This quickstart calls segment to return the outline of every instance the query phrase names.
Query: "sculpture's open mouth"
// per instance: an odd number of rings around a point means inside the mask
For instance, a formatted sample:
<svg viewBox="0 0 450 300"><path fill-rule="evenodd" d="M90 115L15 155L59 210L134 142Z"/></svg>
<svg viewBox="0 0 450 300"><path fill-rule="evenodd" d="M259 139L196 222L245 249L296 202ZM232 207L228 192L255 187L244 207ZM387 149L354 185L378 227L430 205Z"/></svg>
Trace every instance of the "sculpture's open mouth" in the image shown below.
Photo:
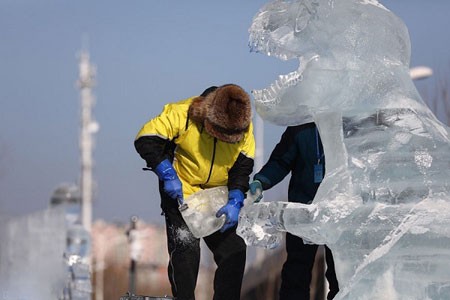
<svg viewBox="0 0 450 300"><path fill-rule="evenodd" d="M279 75L278 79L274 82L268 87L260 90L254 90L252 91L254 98L256 102L271 106L277 104L279 101L279 96L288 88L296 85L302 80L302 75L298 71L294 71L290 73L285 75Z"/></svg>
<svg viewBox="0 0 450 300"><path fill-rule="evenodd" d="M300 83L303 79L303 73L306 68L310 62L315 61L319 59L319 55L315 54L307 55L299 57L299 65L298 69L294 71L284 75L279 75L277 79L268 87L263 89L257 90L252 91L256 103L261 104L265 106L272 107L278 104L281 100L281 96L290 88L295 86ZM265 54L269 56L272 53L264 51ZM285 57L281 57L281 59L285 60ZM264 52L260 50L259 52Z"/></svg>

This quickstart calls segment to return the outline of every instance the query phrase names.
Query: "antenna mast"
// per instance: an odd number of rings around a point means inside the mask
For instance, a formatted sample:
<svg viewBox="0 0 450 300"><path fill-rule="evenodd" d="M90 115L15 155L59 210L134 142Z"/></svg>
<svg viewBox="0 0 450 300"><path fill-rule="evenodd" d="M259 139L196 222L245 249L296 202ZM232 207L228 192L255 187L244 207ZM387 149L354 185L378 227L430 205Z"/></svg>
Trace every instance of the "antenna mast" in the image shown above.
<svg viewBox="0 0 450 300"><path fill-rule="evenodd" d="M93 182L93 178L92 174L93 164L92 154L94 145L93 138L93 134L97 132L99 128L98 123L93 120L92 115L92 109L95 103L95 99L92 94L92 89L95 85L95 79L96 71L95 66L91 65L89 61L89 53L83 49L80 56L79 65L79 78L77 82L80 90L81 104L81 129L79 142L81 159L81 187L82 209L82 226L89 232L91 231L92 217Z"/></svg>

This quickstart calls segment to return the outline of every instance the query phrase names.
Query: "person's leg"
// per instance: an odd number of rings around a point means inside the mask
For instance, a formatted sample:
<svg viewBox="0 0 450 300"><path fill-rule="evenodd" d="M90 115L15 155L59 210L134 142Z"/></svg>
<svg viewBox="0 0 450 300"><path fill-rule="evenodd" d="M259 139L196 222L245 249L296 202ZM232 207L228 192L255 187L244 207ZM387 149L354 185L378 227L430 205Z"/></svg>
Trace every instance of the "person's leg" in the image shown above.
<svg viewBox="0 0 450 300"><path fill-rule="evenodd" d="M325 245L325 256L327 267L327 269L325 273L325 277L326 277L329 284L329 291L327 295L327 300L330 300L334 298L339 291L339 286L335 271L334 259L333 258L331 250Z"/></svg>
<svg viewBox="0 0 450 300"><path fill-rule="evenodd" d="M244 241L236 233L235 228L232 228L223 233L216 232L209 236L204 238L205 243L212 252L217 266L214 279L214 295L213 300L239 300L240 296L243 276L245 267L246 257L246 246Z"/></svg>
<svg viewBox="0 0 450 300"><path fill-rule="evenodd" d="M195 294L194 294L199 270L200 254L200 250L199 239L195 238L189 230L177 208L173 209L168 209L164 212L166 223L167 245L168 243L169 258L168 273L172 291L177 300L195 300Z"/></svg>
<svg viewBox="0 0 450 300"><path fill-rule="evenodd" d="M316 253L318 246L316 245L304 244L302 239L289 233L286 233L286 244L287 258L283 266L281 276L281 287L279 292L280 300L310 300L310 286L312 275L312 270Z"/></svg>

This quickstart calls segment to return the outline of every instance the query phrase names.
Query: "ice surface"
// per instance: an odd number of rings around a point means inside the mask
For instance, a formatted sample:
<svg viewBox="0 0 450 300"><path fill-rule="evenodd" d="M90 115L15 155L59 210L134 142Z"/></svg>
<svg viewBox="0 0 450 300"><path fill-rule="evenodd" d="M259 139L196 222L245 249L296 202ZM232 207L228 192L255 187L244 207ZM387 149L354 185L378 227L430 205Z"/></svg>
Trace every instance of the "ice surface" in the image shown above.
<svg viewBox="0 0 450 300"><path fill-rule="evenodd" d="M65 216L63 210L57 209L50 209L23 217L6 219L5 217L0 217L0 299L56 299L62 293L66 278L66 269L63 259L66 243L66 237Z"/></svg>
<svg viewBox="0 0 450 300"><path fill-rule="evenodd" d="M252 50L283 59L299 59L299 69L282 76L268 88L254 92L256 110L263 119L279 125L296 125L314 121L318 126L327 160L325 177L311 205L283 202L260 203L246 206L241 211L238 232L248 244L271 248L280 243L281 232L288 231L316 244L327 244L333 251L341 290L335 299L450 299L450 149L449 128L440 123L421 99L409 75L410 43L407 28L398 17L375 0L329 0L277 1L266 4L254 18L250 30L250 46Z"/></svg>
<svg viewBox="0 0 450 300"><path fill-rule="evenodd" d="M182 216L193 235L197 238L208 236L221 228L226 220L224 215L219 218L216 217L216 214L219 209L227 203L228 199L228 190L226 186L217 187L202 190L186 198L184 202L188 205L188 209L181 211Z"/></svg>
<svg viewBox="0 0 450 300"><path fill-rule="evenodd" d="M77 300L90 300L92 292L89 263L85 262L90 250L90 237L87 231L79 224L73 222L73 206L60 205L49 209L28 215L15 218L0 216L0 299L10 300L17 299L25 300L44 299Z"/></svg>
<svg viewBox="0 0 450 300"><path fill-rule="evenodd" d="M92 294L90 262L91 239L88 231L81 225L81 192L78 185L70 183L63 183L54 190L50 201L52 209L62 210L65 217L65 251L56 255L63 260L66 268L65 277L65 284L59 295L58 300L90 300ZM52 243L51 239L46 241Z"/></svg>
<svg viewBox="0 0 450 300"><path fill-rule="evenodd" d="M92 297L92 289L90 263L89 259L91 251L91 240L89 232L79 223L71 223L67 222L67 209L66 212L66 223L68 223L66 242L66 248L64 254L65 260L67 267L67 276L66 285L63 292L63 296L59 300L90 300Z"/></svg>

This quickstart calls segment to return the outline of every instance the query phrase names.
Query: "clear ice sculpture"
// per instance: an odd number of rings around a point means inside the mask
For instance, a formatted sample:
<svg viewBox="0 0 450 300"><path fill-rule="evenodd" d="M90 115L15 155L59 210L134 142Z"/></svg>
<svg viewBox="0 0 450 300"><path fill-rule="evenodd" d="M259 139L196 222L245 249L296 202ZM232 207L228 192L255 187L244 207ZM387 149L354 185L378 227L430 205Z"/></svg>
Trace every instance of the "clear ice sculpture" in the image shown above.
<svg viewBox="0 0 450 300"><path fill-rule="evenodd" d="M409 75L410 43L408 31L403 21L376 0L310 0L284 1L279 0L266 3L255 16L249 30L251 50L284 60L299 59L299 69L282 76L267 88L253 92L257 112L264 120L284 126L316 122L321 136L326 159L326 174L311 205L283 202L264 202L247 205L241 210L238 232L248 244L272 249L280 243L283 230L317 244L327 244L333 252L341 291L334 300L419 299L450 299L450 149L449 128L438 121L420 97Z"/></svg>
<svg viewBox="0 0 450 300"><path fill-rule="evenodd" d="M92 296L92 289L89 263L87 261L90 248L90 235L81 224L73 223L73 206L60 205L42 211L19 217L12 218L0 215L0 299L19 299L27 300L42 299L75 300L90 300Z"/></svg>
<svg viewBox="0 0 450 300"><path fill-rule="evenodd" d="M92 290L90 261L91 249L91 238L89 232L79 223L68 223L67 226L66 249L64 253L65 262L67 266L67 277L66 284L63 290L62 296L57 300L90 300L92 297ZM66 214L66 221L67 219L67 212Z"/></svg>
<svg viewBox="0 0 450 300"><path fill-rule="evenodd" d="M26 216L13 218L0 217L0 299L58 299L64 287L66 276L63 254L65 250L66 238L65 216L62 209L49 209L44 211L34 213Z"/></svg>
<svg viewBox="0 0 450 300"><path fill-rule="evenodd" d="M57 210L63 210L65 218L65 250L61 258L64 258L66 269L66 278L64 287L57 300L90 300L92 296L91 271L90 269L91 251L91 238L89 233L81 223L81 192L79 186L71 183L63 183L55 189L51 197L51 208Z"/></svg>
<svg viewBox="0 0 450 300"><path fill-rule="evenodd" d="M187 208L181 211L182 216L193 235L197 238L201 238L209 235L220 229L225 224L225 217L224 215L218 218L215 216L218 210L228 202L228 190L226 186L217 187L201 190L187 197L184 201L187 205Z"/></svg>

